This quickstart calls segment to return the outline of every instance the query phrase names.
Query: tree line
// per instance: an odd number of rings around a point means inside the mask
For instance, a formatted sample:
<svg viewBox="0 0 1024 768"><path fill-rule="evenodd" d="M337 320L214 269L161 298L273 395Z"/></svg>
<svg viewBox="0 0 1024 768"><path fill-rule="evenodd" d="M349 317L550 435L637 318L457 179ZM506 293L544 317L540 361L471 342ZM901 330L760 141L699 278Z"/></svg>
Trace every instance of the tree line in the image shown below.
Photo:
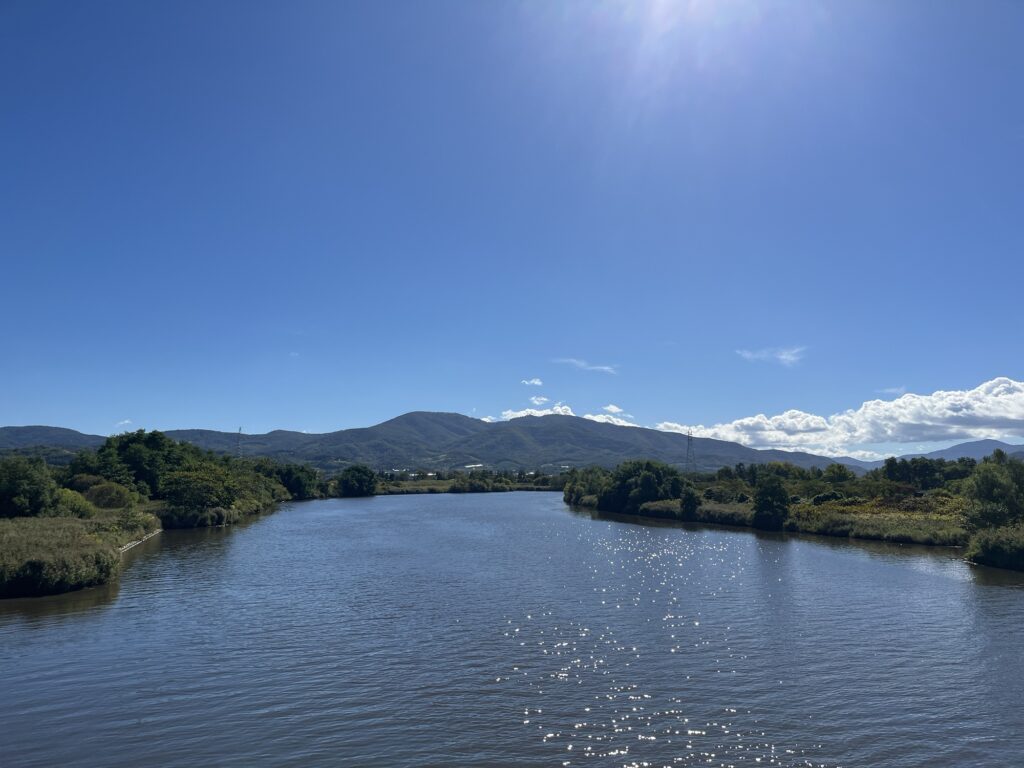
<svg viewBox="0 0 1024 768"><path fill-rule="evenodd" d="M952 461L924 458L888 459L883 466L859 476L838 462L823 468L803 468L787 463L739 464L712 472L685 475L673 467L651 460L628 461L611 470L596 467L570 470L566 476L563 495L567 503L606 512L693 521L746 525L765 530L785 530L932 544L965 545L967 557L977 563L1024 570L1024 463L999 450L979 462L968 458Z"/></svg>

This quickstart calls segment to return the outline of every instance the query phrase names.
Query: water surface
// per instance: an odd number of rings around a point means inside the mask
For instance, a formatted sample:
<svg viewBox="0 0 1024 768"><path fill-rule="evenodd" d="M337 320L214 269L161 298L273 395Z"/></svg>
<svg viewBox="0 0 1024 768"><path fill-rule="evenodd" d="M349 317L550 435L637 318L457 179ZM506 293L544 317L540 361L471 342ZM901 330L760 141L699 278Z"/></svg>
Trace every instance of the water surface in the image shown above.
<svg viewBox="0 0 1024 768"><path fill-rule="evenodd" d="M386 497L299 503L234 529L163 533L131 552L120 584L54 598L0 602L0 754L4 765L555 766L998 766L1016 764L1024 753L1024 575L967 566L950 551L867 545L719 529L640 525L573 513L552 493Z"/></svg>

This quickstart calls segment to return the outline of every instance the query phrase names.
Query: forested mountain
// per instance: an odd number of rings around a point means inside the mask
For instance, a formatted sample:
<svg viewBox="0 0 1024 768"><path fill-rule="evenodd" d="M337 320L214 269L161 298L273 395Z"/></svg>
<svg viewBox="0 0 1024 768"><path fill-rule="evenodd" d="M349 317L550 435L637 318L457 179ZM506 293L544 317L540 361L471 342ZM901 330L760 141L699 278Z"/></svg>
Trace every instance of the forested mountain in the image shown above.
<svg viewBox="0 0 1024 768"><path fill-rule="evenodd" d="M169 437L220 453L235 453L240 448L244 456L269 456L281 460L308 463L329 471L360 462L378 469L453 469L475 464L497 469L543 469L550 472L564 466L576 467L594 465L612 467L628 459L641 457L660 460L680 467L686 462L687 440L683 435L636 427L625 427L569 416L526 417L492 424L456 413L412 412L371 427L316 434L279 430L263 434L241 434L208 430L171 430L166 433ZM704 471L742 463L789 462L800 467L823 467L837 460L808 453L755 449L725 441L693 437L697 468ZM47 446L71 451L99 446L105 438L54 427L0 427L0 450ZM932 458L980 457L1000 446L1010 454L1023 448L992 441L976 441L926 455ZM838 459L858 469L867 469L882 463Z"/></svg>
<svg viewBox="0 0 1024 768"><path fill-rule="evenodd" d="M86 448L96 448L103 444L105 437L80 433L74 430L56 427L42 426L15 426L11 427L0 427L0 450L23 449L42 446L62 448L68 450L78 450Z"/></svg>

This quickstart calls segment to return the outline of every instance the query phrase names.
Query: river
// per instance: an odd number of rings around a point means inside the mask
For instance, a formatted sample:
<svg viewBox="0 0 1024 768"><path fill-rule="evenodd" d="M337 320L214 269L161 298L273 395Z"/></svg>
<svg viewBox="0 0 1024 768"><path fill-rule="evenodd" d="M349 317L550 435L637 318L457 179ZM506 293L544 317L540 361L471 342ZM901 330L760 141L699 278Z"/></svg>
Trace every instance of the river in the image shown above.
<svg viewBox="0 0 1024 768"><path fill-rule="evenodd" d="M163 533L130 552L119 584L51 598L0 602L0 761L6 766L748 766L1002 766L1020 763L1024 747L1024 575L968 566L952 552L720 529L639 524L570 511L555 493L428 495L295 503L233 529Z"/></svg>

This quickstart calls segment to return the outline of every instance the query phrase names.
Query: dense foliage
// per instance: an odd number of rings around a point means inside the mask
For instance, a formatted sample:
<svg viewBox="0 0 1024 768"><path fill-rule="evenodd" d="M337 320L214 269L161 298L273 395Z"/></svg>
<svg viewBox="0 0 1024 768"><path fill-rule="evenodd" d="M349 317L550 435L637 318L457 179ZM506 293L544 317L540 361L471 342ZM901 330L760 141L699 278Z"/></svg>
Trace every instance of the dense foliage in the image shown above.
<svg viewBox="0 0 1024 768"><path fill-rule="evenodd" d="M32 459L16 456L0 461L0 517L40 516L54 510L58 502L58 486L51 476L44 462L40 459Z"/></svg>
<svg viewBox="0 0 1024 768"><path fill-rule="evenodd" d="M783 463L735 466L683 478L676 470L654 461L627 461L612 472L598 467L569 471L565 477L564 498L567 503L621 514L748 526L769 530L801 531L825 535L942 545L968 545L967 555L973 562L1024 570L1024 463L998 451L984 460L888 459L883 466L860 477L843 465L806 469Z"/></svg>
<svg viewBox="0 0 1024 768"><path fill-rule="evenodd" d="M337 481L338 495L344 497L364 497L374 495L377 485L377 476L370 468L357 464L343 470Z"/></svg>
<svg viewBox="0 0 1024 768"><path fill-rule="evenodd" d="M82 451L66 466L47 466L42 459L13 454L0 459L0 519L0 548L0 596L46 594L102 583L118 572L120 548L162 527L195 527L227 524L267 509L280 500L324 496L329 485L312 468L282 464L265 459L254 461L214 455L187 444L179 443L158 432L139 431L110 437L96 451Z"/></svg>

